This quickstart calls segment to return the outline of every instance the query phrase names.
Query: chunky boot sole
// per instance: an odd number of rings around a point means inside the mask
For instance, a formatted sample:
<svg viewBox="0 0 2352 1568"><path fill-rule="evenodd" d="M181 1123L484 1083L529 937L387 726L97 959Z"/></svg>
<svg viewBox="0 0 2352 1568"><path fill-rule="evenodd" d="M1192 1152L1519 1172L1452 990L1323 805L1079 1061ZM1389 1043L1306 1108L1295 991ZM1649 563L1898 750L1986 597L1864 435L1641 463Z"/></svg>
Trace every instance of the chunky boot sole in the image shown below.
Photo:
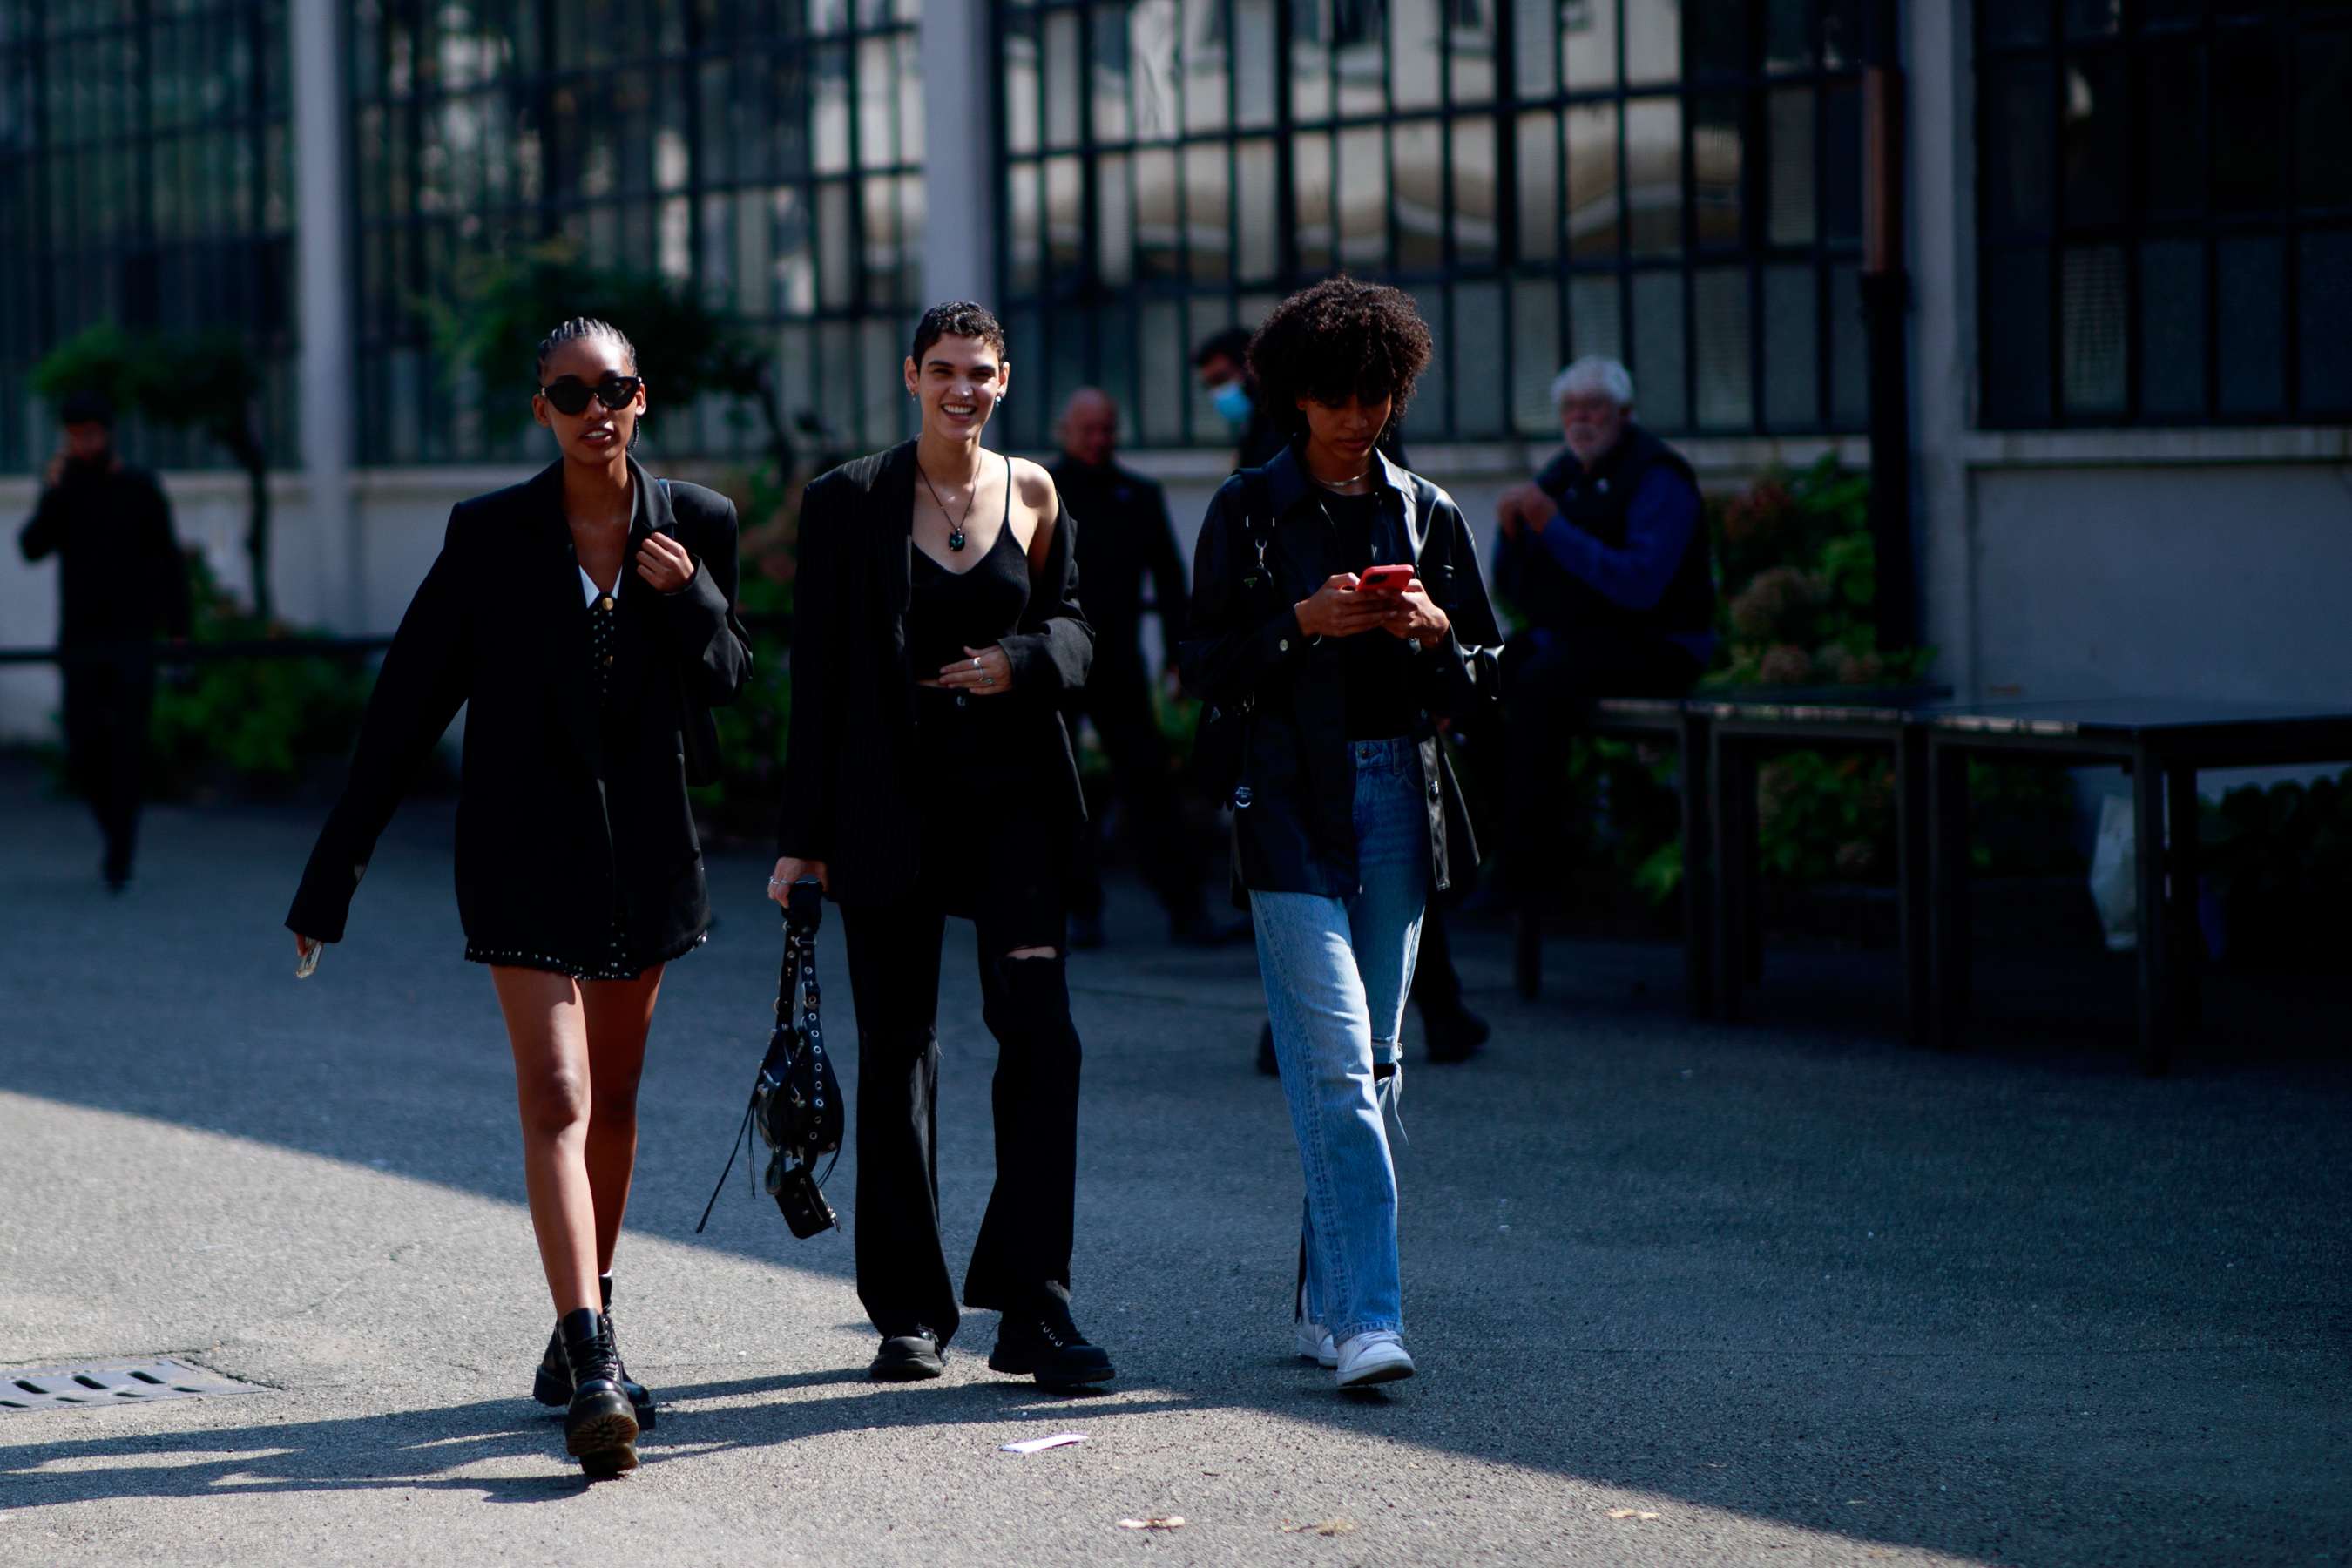
<svg viewBox="0 0 2352 1568"><path fill-rule="evenodd" d="M640 1460L633 1446L625 1446L583 1457L581 1462L583 1474L591 1479L610 1479L638 1468Z"/></svg>
<svg viewBox="0 0 2352 1568"><path fill-rule="evenodd" d="M630 1450L630 1464L635 1462L632 1446L639 1434L639 1427L627 1399L616 1391L574 1397L566 1424L566 1447L569 1454L584 1461L617 1450Z"/></svg>

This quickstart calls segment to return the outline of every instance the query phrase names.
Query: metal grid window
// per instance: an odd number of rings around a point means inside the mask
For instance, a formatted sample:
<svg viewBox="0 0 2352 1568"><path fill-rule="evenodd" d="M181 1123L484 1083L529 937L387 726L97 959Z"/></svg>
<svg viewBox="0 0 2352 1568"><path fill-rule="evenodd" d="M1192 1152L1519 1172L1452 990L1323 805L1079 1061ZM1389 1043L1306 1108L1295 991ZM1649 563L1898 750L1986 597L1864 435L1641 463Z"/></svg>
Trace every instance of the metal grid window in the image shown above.
<svg viewBox="0 0 2352 1568"><path fill-rule="evenodd" d="M243 330L264 363L264 431L273 455L285 461L293 454L292 209L285 0L7 0L0 4L0 467L22 472L47 460L47 411L28 405L26 374L45 352L89 326L110 321L133 330L174 331L231 324ZM229 459L199 434L142 430L134 422L123 430L124 444L141 460L175 467L224 465Z"/></svg>
<svg viewBox="0 0 2352 1568"><path fill-rule="evenodd" d="M908 417L898 370L920 287L923 132L916 0L658 0L626 7L560 0L362 0L353 36L363 453L370 463L432 462L495 455L463 382L434 363L427 302L457 299L475 258L565 239L587 263L662 274L730 304L776 344L787 414L816 413L852 447L898 439ZM710 407L648 421L647 447L669 454L730 455L752 449L760 433Z"/></svg>
<svg viewBox="0 0 2352 1568"><path fill-rule="evenodd" d="M1991 0L1978 9L1980 414L1989 427L2226 424L2340 419L2352 411L2352 6L2308 0L2292 9L2270 0Z"/></svg>
<svg viewBox="0 0 2352 1568"><path fill-rule="evenodd" d="M1231 433L1192 385L1188 350L1221 326L1257 321L1280 295L1338 270L1398 283L1418 298L1440 346L1406 426L1414 437L1474 439L1556 433L1548 384L1566 358L1597 351L1624 359L1635 372L1642 418L1664 431L1735 433L1860 429L1866 422L1866 355L1856 300L1862 211L1857 0L997 0L1004 174L1001 263L1016 360L1045 364L1050 396L1013 409L1016 442L1042 445L1052 408L1078 384L1104 384L1128 406L1131 437L1150 444L1224 445Z"/></svg>

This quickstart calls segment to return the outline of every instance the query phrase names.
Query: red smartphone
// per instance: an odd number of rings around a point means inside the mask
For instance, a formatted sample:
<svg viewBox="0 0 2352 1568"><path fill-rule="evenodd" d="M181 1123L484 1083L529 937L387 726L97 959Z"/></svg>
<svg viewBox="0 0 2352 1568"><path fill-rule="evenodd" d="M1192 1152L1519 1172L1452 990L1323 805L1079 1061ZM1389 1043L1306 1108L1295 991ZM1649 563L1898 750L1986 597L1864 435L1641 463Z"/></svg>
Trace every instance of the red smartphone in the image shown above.
<svg viewBox="0 0 2352 1568"><path fill-rule="evenodd" d="M1411 584L1415 575L1413 567L1407 564L1371 565L1360 575L1359 591L1372 590L1402 592Z"/></svg>

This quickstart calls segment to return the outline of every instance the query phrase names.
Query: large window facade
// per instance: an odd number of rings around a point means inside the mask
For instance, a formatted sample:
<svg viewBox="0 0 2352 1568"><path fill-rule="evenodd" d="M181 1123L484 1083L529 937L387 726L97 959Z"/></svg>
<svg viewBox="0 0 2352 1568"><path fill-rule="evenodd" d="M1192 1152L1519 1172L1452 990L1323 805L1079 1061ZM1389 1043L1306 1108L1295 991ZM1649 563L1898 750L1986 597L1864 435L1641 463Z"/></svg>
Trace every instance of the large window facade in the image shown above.
<svg viewBox="0 0 2352 1568"><path fill-rule="evenodd" d="M414 463L499 456L462 382L435 362L428 301L458 300L478 258L558 241L590 264L660 273L732 306L777 345L786 413L816 415L851 448L898 438L908 417L898 367L920 288L923 147L916 0L649 0L627 6L575 0L361 0L353 37L363 456L371 463ZM709 408L651 423L648 446L671 454L743 451L759 435Z"/></svg>
<svg viewBox="0 0 2352 1568"><path fill-rule="evenodd" d="M26 373L47 349L98 321L163 332L228 325L243 330L266 368L264 428L276 459L293 458L292 209L283 0L0 0L0 468L20 472L47 461L49 424L26 394ZM144 430L126 427L125 443L143 460L177 466L216 465L227 459L201 437Z"/></svg>
<svg viewBox="0 0 2352 1568"><path fill-rule="evenodd" d="M1980 415L1993 427L2328 421L2352 415L2352 5L2325 0L1985 0L1978 14Z"/></svg>
<svg viewBox="0 0 2352 1568"><path fill-rule="evenodd" d="M1474 440L1556 432L1546 389L1566 358L1595 351L1624 358L1635 372L1643 419L1664 431L1733 434L1859 429L1866 421L1865 353L1858 311L1861 117L1856 0L996 0L1005 153L1002 271L1016 362L1044 366L1049 396L1010 406L1018 442L1042 445L1053 405L1078 384L1105 384L1129 411L1130 437L1152 444L1224 445L1231 432L1192 387L1188 350L1221 326L1254 322L1280 294L1340 270L1398 283L1418 297L1441 348L1406 427L1414 438Z"/></svg>

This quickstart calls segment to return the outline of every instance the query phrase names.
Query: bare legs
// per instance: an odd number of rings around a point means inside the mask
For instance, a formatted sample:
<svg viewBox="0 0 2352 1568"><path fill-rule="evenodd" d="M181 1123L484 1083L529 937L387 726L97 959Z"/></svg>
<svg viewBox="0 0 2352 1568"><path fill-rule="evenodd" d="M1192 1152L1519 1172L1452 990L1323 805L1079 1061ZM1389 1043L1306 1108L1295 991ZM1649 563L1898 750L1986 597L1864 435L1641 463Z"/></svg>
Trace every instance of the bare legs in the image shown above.
<svg viewBox="0 0 2352 1568"><path fill-rule="evenodd" d="M636 1144L635 1104L646 1039L664 970L656 964L633 981L575 982L562 974L498 965L491 972L514 1055L528 1196L537 1241L557 1314L602 1306L598 1275L609 1270L626 1205Z"/></svg>

